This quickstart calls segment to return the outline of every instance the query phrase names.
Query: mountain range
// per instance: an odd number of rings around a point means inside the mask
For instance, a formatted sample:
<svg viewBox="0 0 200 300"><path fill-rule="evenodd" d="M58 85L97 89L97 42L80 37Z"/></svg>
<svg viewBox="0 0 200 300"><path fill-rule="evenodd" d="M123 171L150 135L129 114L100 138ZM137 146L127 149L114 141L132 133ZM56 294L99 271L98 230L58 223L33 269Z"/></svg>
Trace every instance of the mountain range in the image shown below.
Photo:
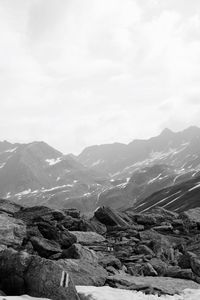
<svg viewBox="0 0 200 300"><path fill-rule="evenodd" d="M173 210L179 211L198 206L198 193L200 193L200 128L192 126L180 132L174 132L168 129L163 130L160 135L146 140L135 140L128 144L118 143L92 146L85 149L78 156L72 155L65 155L43 142L35 142L27 144L0 142L0 197L8 199L27 206L44 205L56 208L65 208L74 207L84 212L89 212L102 205L109 206L122 210L131 207L137 211L147 211L158 205Z"/></svg>

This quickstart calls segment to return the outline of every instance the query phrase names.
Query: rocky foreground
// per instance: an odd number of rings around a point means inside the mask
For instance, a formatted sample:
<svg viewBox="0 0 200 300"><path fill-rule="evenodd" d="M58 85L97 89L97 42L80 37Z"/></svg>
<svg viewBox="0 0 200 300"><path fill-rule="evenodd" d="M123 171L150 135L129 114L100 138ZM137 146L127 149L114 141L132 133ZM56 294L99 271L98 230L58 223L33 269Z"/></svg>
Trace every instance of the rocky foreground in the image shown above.
<svg viewBox="0 0 200 300"><path fill-rule="evenodd" d="M77 210L73 209L59 211L44 207L36 207L26 208L5 200L0 200L0 295L18 295L27 294L34 297L45 297L54 300L68 299L72 300L79 299L75 286L102 286L107 285L114 288L141 291L148 294L169 295L180 293L186 288L196 289L200 287L200 208L196 208L180 214L168 211L162 208L156 208L149 213L136 214L131 209L119 214L107 207L98 208L91 218L81 216Z"/></svg>

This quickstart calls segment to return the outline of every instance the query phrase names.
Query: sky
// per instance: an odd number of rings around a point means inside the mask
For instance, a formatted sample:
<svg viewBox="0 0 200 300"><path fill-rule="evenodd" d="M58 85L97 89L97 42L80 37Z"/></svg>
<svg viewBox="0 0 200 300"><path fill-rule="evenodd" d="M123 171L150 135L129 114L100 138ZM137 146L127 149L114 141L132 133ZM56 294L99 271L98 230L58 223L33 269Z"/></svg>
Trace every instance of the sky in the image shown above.
<svg viewBox="0 0 200 300"><path fill-rule="evenodd" d="M200 0L52 0L0 0L0 140L7 140L13 142L30 142L34 140L43 140L64 153L79 153L84 147L95 144L118 142L128 143L136 138L147 138L158 134L166 127L178 131L192 125L200 126Z"/></svg>

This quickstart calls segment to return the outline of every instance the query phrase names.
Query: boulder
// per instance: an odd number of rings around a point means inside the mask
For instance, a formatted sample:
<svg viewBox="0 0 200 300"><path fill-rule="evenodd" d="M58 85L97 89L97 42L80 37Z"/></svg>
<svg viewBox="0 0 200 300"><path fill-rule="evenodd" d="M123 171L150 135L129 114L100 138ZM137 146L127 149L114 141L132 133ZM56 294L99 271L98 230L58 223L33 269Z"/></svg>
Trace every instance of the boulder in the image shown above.
<svg viewBox="0 0 200 300"><path fill-rule="evenodd" d="M23 207L18 211L14 214L14 217L22 220L26 223L29 224L29 223L33 223L33 221L38 219L45 221L49 221L54 220L54 214L56 211L44 206L36 206L32 207ZM64 213L60 212L59 213L63 215L63 219L65 217ZM60 217L59 218L60 220Z"/></svg>
<svg viewBox="0 0 200 300"><path fill-rule="evenodd" d="M138 214L137 216L136 214L134 220L139 224L147 226L160 225L164 220L163 216L152 214Z"/></svg>
<svg viewBox="0 0 200 300"><path fill-rule="evenodd" d="M138 254L150 255L152 257L156 255L154 253L148 246L144 245L140 245L136 248L138 249L136 249Z"/></svg>
<svg viewBox="0 0 200 300"><path fill-rule="evenodd" d="M128 226L128 224L124 219L120 217L118 213L109 207L100 207L98 208L97 208L94 214L94 215L99 221L107 226L117 226L115 225L124 226Z"/></svg>
<svg viewBox="0 0 200 300"><path fill-rule="evenodd" d="M87 245L95 243L101 243L105 241L105 238L101 235L97 234L99 233L93 232L86 232L76 231L72 231L71 234L72 234L76 237L77 241L77 243L84 244L82 245Z"/></svg>
<svg viewBox="0 0 200 300"><path fill-rule="evenodd" d="M72 208L68 209L64 209L63 211L67 216L71 216L73 218L80 219L80 211L79 211L75 208Z"/></svg>
<svg viewBox="0 0 200 300"><path fill-rule="evenodd" d="M195 207L197 208L191 209L189 210L184 212L180 215L183 219L187 219L191 222L192 222L196 223L200 225L200 207Z"/></svg>
<svg viewBox="0 0 200 300"><path fill-rule="evenodd" d="M146 241L150 241L151 245L151 248L158 258L165 258L166 260L173 261L175 258L174 251L173 247L177 246L180 242L181 240L171 237L167 235L163 235L153 230L145 230L147 231L140 232L140 238L142 241L143 243L146 239Z"/></svg>
<svg viewBox="0 0 200 300"><path fill-rule="evenodd" d="M165 221L167 220L168 221L172 221L178 218L178 213L171 211L164 209L166 208L160 207L156 207L152 209L151 212L152 213L153 213L157 215L163 216Z"/></svg>
<svg viewBox="0 0 200 300"><path fill-rule="evenodd" d="M181 269L180 267L176 266L168 266L168 268L167 268L165 276L174 278L178 278L185 279L194 280L195 278L195 277L191 269Z"/></svg>
<svg viewBox="0 0 200 300"><path fill-rule="evenodd" d="M190 257L190 263L192 271L198 276L200 277L200 259L197 258L195 254L191 253L189 253Z"/></svg>
<svg viewBox="0 0 200 300"><path fill-rule="evenodd" d="M30 240L33 246L33 249L38 252L38 253L41 257L48 258L53 255L57 253L61 253L62 251L59 245L59 244L54 241L51 241L44 238L32 237Z"/></svg>
<svg viewBox="0 0 200 300"><path fill-rule="evenodd" d="M79 259L87 261L89 261L92 263L97 263L98 259L98 257L94 251L89 249L86 247L79 244L73 244L71 247L65 250L64 249L61 255L61 258L65 259Z"/></svg>
<svg viewBox="0 0 200 300"><path fill-rule="evenodd" d="M158 273L157 272L150 263L145 263L143 266L143 272L144 276L158 276Z"/></svg>
<svg viewBox="0 0 200 300"><path fill-rule="evenodd" d="M69 273L72 278L75 285L97 286L102 286L104 285L108 275L105 269L97 263L84 260L80 259L64 259L56 261L58 262L56 263L60 265L64 268L65 271Z"/></svg>
<svg viewBox="0 0 200 300"><path fill-rule="evenodd" d="M35 256L31 261L25 274L26 293L34 297L45 297L54 300L64 300L68 299L73 300L78 300L79 298L76 291L74 284L70 275L67 271L66 273L63 267L60 265L52 261L39 258ZM65 280L63 274L66 274Z"/></svg>
<svg viewBox="0 0 200 300"><path fill-rule="evenodd" d="M165 273L166 275L168 265L165 262L158 258L152 258L149 262L156 271L159 276L165 276Z"/></svg>
<svg viewBox="0 0 200 300"><path fill-rule="evenodd" d="M62 266L54 262L37 256L30 255L24 252L18 252L11 250L6 250L0 253L0 267L1 271L0 276L0 285L3 290L8 295L18 295L27 294L34 297L45 297L54 300L63 300L67 299L74 300L78 300L79 298L77 295L74 285L69 274L64 278L67 278L64 283L61 279L63 276L64 268L63 270Z"/></svg>
<svg viewBox="0 0 200 300"><path fill-rule="evenodd" d="M69 215L67 215L64 220L63 219L61 223L64 227L64 228L68 229L70 231L87 231L88 225L86 221L82 219L80 219L74 218Z"/></svg>
<svg viewBox="0 0 200 300"><path fill-rule="evenodd" d="M71 233L66 229L60 228L53 226L46 222L38 222L37 225L40 232L43 236L45 238L50 240L54 240L55 242L59 243L62 248L69 248L72 244L76 243L77 239L75 235L72 233Z"/></svg>
<svg viewBox="0 0 200 300"><path fill-rule="evenodd" d="M91 225L93 229L93 231L97 232L98 234L103 235L107 232L107 229L105 225L98 221L98 219L96 217L92 217L89 221L89 222Z"/></svg>
<svg viewBox="0 0 200 300"><path fill-rule="evenodd" d="M24 275L27 270L28 266L30 263L32 258L28 253L24 252L18 252L12 249L8 249L1 252L0 253L0 285L4 292L8 295L19 295L24 294L26 293L25 286L25 282Z"/></svg>
<svg viewBox="0 0 200 300"><path fill-rule="evenodd" d="M26 237L26 227L24 223L20 220L18 220L10 216L6 213L2 214L0 214L0 243L1 245L12 246L13 248L21 246L24 238Z"/></svg>
<svg viewBox="0 0 200 300"><path fill-rule="evenodd" d="M185 251L194 253L194 254L198 256L199 259L200 257L200 235L198 234L199 235L195 235L192 239L191 237L189 243L187 243L186 247L184 249Z"/></svg>
<svg viewBox="0 0 200 300"><path fill-rule="evenodd" d="M183 269L187 269L191 268L190 256L186 251L186 253L179 256L178 261L178 266Z"/></svg>
<svg viewBox="0 0 200 300"><path fill-rule="evenodd" d="M21 209L21 206L12 202L8 200L2 199L0 199L0 212L5 212L12 215L13 214L17 212Z"/></svg>
<svg viewBox="0 0 200 300"><path fill-rule="evenodd" d="M118 270L122 268L122 264L119 259L118 260L115 256L111 255L107 255L102 257L99 259L99 264L103 266L104 268L108 268L106 267L111 266Z"/></svg>

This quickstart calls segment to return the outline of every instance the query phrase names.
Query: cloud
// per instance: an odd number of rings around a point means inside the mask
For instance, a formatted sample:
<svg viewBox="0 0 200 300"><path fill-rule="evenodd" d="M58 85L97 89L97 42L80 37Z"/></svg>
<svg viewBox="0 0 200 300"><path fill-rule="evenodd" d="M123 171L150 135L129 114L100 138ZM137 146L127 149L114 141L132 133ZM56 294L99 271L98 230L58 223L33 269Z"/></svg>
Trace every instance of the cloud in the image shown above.
<svg viewBox="0 0 200 300"><path fill-rule="evenodd" d="M25 142L35 139L46 141L64 152L80 152L83 147L96 143L105 143L111 141L129 142L134 138L144 138L156 134L166 126L175 129L181 129L191 124L200 125L197 115L199 111L200 49L200 23L199 2L195 0L192 6L189 0L176 1L112 0L59 0L59 3L53 0L18 0L17 5L14 0L0 1L0 82L1 92L0 105L1 121L0 132L2 139Z"/></svg>

